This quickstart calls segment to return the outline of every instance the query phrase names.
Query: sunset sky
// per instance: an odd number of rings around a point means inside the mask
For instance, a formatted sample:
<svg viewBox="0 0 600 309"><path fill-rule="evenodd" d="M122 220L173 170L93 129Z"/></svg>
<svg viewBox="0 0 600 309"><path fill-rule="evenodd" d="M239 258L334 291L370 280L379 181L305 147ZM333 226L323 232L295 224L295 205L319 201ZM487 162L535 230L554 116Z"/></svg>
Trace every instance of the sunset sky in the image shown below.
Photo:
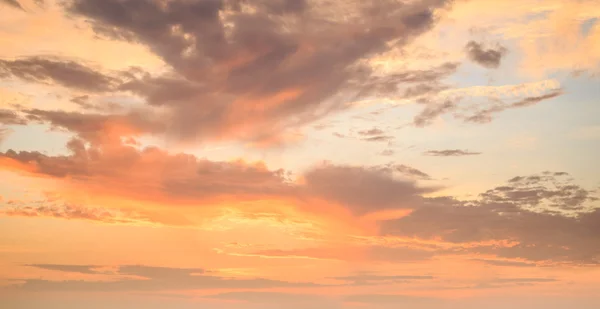
<svg viewBox="0 0 600 309"><path fill-rule="evenodd" d="M600 304L600 0L0 0L0 307L8 309L184 309L197 308L288 309L401 308L414 309L597 309Z"/></svg>

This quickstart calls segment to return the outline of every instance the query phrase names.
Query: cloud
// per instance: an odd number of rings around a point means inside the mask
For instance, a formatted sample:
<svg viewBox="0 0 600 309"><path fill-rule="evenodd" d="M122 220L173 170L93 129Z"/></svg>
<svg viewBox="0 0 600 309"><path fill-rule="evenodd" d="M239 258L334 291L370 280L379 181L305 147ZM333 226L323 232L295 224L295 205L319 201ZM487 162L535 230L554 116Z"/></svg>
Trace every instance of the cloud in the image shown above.
<svg viewBox="0 0 600 309"><path fill-rule="evenodd" d="M570 182L569 174L564 172L545 172L539 175L523 176L518 176L509 180L507 186L501 186L488 190L481 194L482 199L490 203L502 203L509 202L517 204L522 207L536 207L543 204L547 209L547 211L581 211L585 210L587 202L599 200L596 197L592 196L592 192Z"/></svg>
<svg viewBox="0 0 600 309"><path fill-rule="evenodd" d="M400 304L413 305L417 303L436 301L430 298L406 295L394 294L357 294L355 295L346 296L345 301L349 302L358 303L373 304L371 305L380 304Z"/></svg>
<svg viewBox="0 0 600 309"><path fill-rule="evenodd" d="M434 238L451 243L466 243L481 242L481 246L463 249L465 253L492 254L502 258L523 259L530 261L545 261L560 263L596 264L600 262L600 243L596 236L600 215L600 208L594 205L597 200L590 192L568 183L568 179L562 182L557 179L561 174L546 173L547 179L538 180L538 176L532 176L531 184L533 191L519 187L515 189L509 184L527 182L528 177L514 178L505 186L498 187L481 194L479 199L470 201L459 201L449 197L426 199L421 207L417 207L408 216L384 222L381 227L383 235L392 235L430 239ZM483 245L487 241L505 241L509 243L498 246Z"/></svg>
<svg viewBox="0 0 600 309"><path fill-rule="evenodd" d="M249 279L236 279L205 275L203 269L187 268L154 267L135 265L119 266L115 275L121 277L115 281L78 281L72 280L54 281L39 279L24 279L22 283L14 285L10 288L28 292L41 291L67 291L73 292L94 291L103 292L120 291L118 292L129 291L194 290L227 289L258 289L284 287L311 287L319 285L313 283L295 282L289 282L259 278ZM101 266L59 265L35 264L30 266L65 272L103 274ZM131 276L140 277L140 279L131 279Z"/></svg>
<svg viewBox="0 0 600 309"><path fill-rule="evenodd" d="M423 153L424 155L431 156L447 157L458 156L465 156L478 155L482 154L478 152L473 152L466 150L452 149L448 149L450 150L430 150Z"/></svg>
<svg viewBox="0 0 600 309"><path fill-rule="evenodd" d="M73 97L70 101L80 107L81 109L96 112L102 112L112 114L116 112L120 111L124 108L121 104L114 102L105 102L97 103L93 102L93 98L88 95L81 95Z"/></svg>
<svg viewBox="0 0 600 309"><path fill-rule="evenodd" d="M165 131L164 123L160 116L143 109L136 109L117 114L70 112L59 110L52 111L35 109L22 110L29 123L33 122L42 123L48 123L54 129L65 130L76 134L81 139L96 144L101 143L105 144L109 143L113 143L124 137L138 137L147 134L159 134Z"/></svg>
<svg viewBox="0 0 600 309"><path fill-rule="evenodd" d="M38 268L48 270L64 272L72 273L91 274L98 274L98 271L96 270L97 266L91 265L70 265L48 264L29 264L24 266L26 266Z"/></svg>
<svg viewBox="0 0 600 309"><path fill-rule="evenodd" d="M52 83L79 90L94 92L105 92L115 90L122 81L115 77L111 77L79 63L71 60L67 60L56 58L28 57L26 58L11 60L0 60L0 77L13 76L29 82L46 83Z"/></svg>
<svg viewBox="0 0 600 309"><path fill-rule="evenodd" d="M508 267L536 267L535 263L517 261L509 260L500 260L480 259L472 259L472 261L474 261L493 266Z"/></svg>
<svg viewBox="0 0 600 309"><path fill-rule="evenodd" d="M415 117L413 122L415 126L420 127L424 127L432 124L433 120L442 115L446 113L455 109L457 107L456 102L450 100L446 100L441 104L428 103L424 110Z"/></svg>
<svg viewBox="0 0 600 309"><path fill-rule="evenodd" d="M373 129L361 131L358 132L359 135L364 136L378 136L384 134L385 132L377 128L373 128Z"/></svg>
<svg viewBox="0 0 600 309"><path fill-rule="evenodd" d="M25 202L14 202L4 209L0 209L0 215L20 217L47 217L71 220L85 220L113 224L148 224L153 223L151 219L141 214L130 211L87 207L51 200L51 199L46 200Z"/></svg>
<svg viewBox="0 0 600 309"><path fill-rule="evenodd" d="M24 10L24 9L21 5L17 0L1 0L0 3L7 4L5 5L11 6L18 9Z"/></svg>
<svg viewBox="0 0 600 309"><path fill-rule="evenodd" d="M84 189L91 194L129 198L146 201L167 201L171 204L190 202L206 202L217 199L230 198L237 200L254 200L269 198L293 201L302 205L314 203L314 199L344 207L357 216L380 210L409 208L421 199L421 194L433 192L438 189L418 187L413 181L396 177L394 173L409 173L416 176L420 172L400 166L395 169L372 168L326 164L317 165L304 172L298 181L288 180L288 173L282 169L271 170L262 163L228 162L216 162L185 154L172 154L154 147L140 149L116 139L89 142L76 138L68 142L69 155L51 156L36 152L9 150L0 154L0 168L19 170L33 175L60 179L62 187L69 190ZM71 114L57 114L56 121L85 133L100 130L92 122L71 122ZM33 213L55 211L55 209L28 209Z"/></svg>
<svg viewBox="0 0 600 309"><path fill-rule="evenodd" d="M559 97L564 93L560 83L555 80L545 80L540 82L528 83L516 85L492 86L478 86L463 88L443 90L439 92L422 95L415 98L416 102L425 105L424 109L414 117L413 124L417 127L425 127L430 125L440 116L451 113L453 118L468 123L488 123L492 121L494 115L510 109L528 107L544 101Z"/></svg>
<svg viewBox="0 0 600 309"><path fill-rule="evenodd" d="M269 258L300 259L315 260L333 260L349 262L385 262L389 263L412 262L428 260L439 254L443 254L445 252L436 252L428 248L413 247L405 244L402 246L390 246L389 244L365 243L355 241L338 246L326 247L314 247L284 250L263 250L251 253L249 256Z"/></svg>
<svg viewBox="0 0 600 309"><path fill-rule="evenodd" d="M412 167L405 165L402 164L398 165L392 165L387 167L390 168L394 171L396 171L410 177L414 177L418 179L428 180L432 178L430 175L424 172L413 167Z"/></svg>
<svg viewBox="0 0 600 309"><path fill-rule="evenodd" d="M507 287L514 286L531 286L537 284L546 284L556 282L558 282L558 280L551 278L528 278L525 277L521 278L496 278L492 280L485 282L479 283L468 288L475 289L491 289Z"/></svg>
<svg viewBox="0 0 600 309"><path fill-rule="evenodd" d="M431 83L441 75L410 71L395 73L388 78L376 72L364 60L393 48L400 48L430 29L437 19L435 12L449 3L442 0L426 0L403 4L389 1L373 4L343 4L355 13L341 19L335 8L343 3L333 3L334 10L326 10L309 1L262 1L246 2L217 0L200 2L174 1L164 5L151 1L133 0L125 2L114 0L74 0L67 2L66 9L74 16L88 20L100 36L143 44L164 61L172 70L163 76L142 75L120 85L119 90L132 92L145 98L150 105L164 107L170 111L169 134L183 140L231 139L251 141L260 136L278 133L313 121L335 111L346 108L347 98L366 96L373 91L363 91L376 81L380 84L384 79L391 83ZM96 91L114 87L111 78L98 76L73 65L67 66L87 79L98 79L95 88L82 81L76 86ZM65 78L56 79L66 83ZM453 70L447 67L444 72Z"/></svg>
<svg viewBox="0 0 600 309"><path fill-rule="evenodd" d="M462 116L466 122L481 123L486 123L491 122L493 114L501 112L508 109L525 107L529 106L534 105L543 101L551 99L558 97L563 94L562 89L557 89L543 95L526 97L520 100L508 104L498 100L494 100L495 102L492 106L478 110L471 115L466 116Z"/></svg>
<svg viewBox="0 0 600 309"><path fill-rule="evenodd" d="M507 53L507 49L501 45L497 45L486 49L483 44L473 41L469 41L465 47L466 52L469 59L486 68L492 69L500 66L503 56Z"/></svg>
<svg viewBox="0 0 600 309"><path fill-rule="evenodd" d="M15 111L6 109L0 109L0 124L5 125L23 125L27 123L27 121L18 115Z"/></svg>
<svg viewBox="0 0 600 309"><path fill-rule="evenodd" d="M358 275L341 277L335 277L331 279L349 282L352 285L364 285L385 284L403 282L413 281L418 280L431 280L435 278L432 276L408 275L381 275L363 274Z"/></svg>
<svg viewBox="0 0 600 309"><path fill-rule="evenodd" d="M494 279L493 282L502 283L531 283L550 282L554 282L558 281L556 279L548 278L497 278L499 279Z"/></svg>
<svg viewBox="0 0 600 309"><path fill-rule="evenodd" d="M379 75L370 77L365 81L361 81L361 85L354 85L361 88L361 95L369 96L377 94L396 94L403 98L412 98L418 96L437 93L442 90L447 88L447 86L441 85L440 81L455 73L461 64L454 62L449 62L427 69L411 70L407 70L383 76Z"/></svg>
<svg viewBox="0 0 600 309"><path fill-rule="evenodd" d="M242 292L229 292L205 296L202 298L250 302L255 303L263 303L286 304L291 305L295 304L318 303L322 306L327 304L322 302L328 299L318 295L272 292L240 291Z"/></svg>
<svg viewBox="0 0 600 309"><path fill-rule="evenodd" d="M346 207L356 214L365 214L372 211L386 209L411 208L413 203L417 202L420 198L420 194L436 191L436 188L421 188L411 181L395 179L389 170L378 170L361 167L323 165L304 173L306 190L313 196L319 196L331 201L337 202Z"/></svg>
<svg viewBox="0 0 600 309"><path fill-rule="evenodd" d="M394 139L394 137L390 136L375 136L371 137L363 138L362 140L370 142L386 142L390 141Z"/></svg>
<svg viewBox="0 0 600 309"><path fill-rule="evenodd" d="M72 154L65 156L48 156L38 152L16 151L10 150L0 156L5 159L11 159L31 167L33 175L64 178L64 185L83 186L87 191L147 200L158 199L167 199L171 201L192 200L204 200L221 196L235 195L248 198L274 194L281 196L287 192L283 171L271 171L261 164L248 164L241 162L214 162L197 158L191 155L179 154L172 155L160 149L151 147L141 150L121 143L97 144L88 144L78 139L72 139L67 146Z"/></svg>

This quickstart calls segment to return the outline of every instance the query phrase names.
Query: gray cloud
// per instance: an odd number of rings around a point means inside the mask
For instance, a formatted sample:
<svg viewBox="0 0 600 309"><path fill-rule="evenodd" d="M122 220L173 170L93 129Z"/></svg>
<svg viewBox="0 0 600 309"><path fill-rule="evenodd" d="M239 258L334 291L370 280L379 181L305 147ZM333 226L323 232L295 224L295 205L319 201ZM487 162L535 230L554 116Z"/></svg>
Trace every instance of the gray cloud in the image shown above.
<svg viewBox="0 0 600 309"><path fill-rule="evenodd" d="M535 263L517 261L507 260L500 260L480 259L472 259L472 261L474 261L493 266L508 267L536 267Z"/></svg>
<svg viewBox="0 0 600 309"><path fill-rule="evenodd" d="M429 180L432 177L430 175L424 172L413 167L408 166L400 164L401 165L396 165L388 166L393 170L401 173L410 177L410 176L415 177L419 179Z"/></svg>
<svg viewBox="0 0 600 309"><path fill-rule="evenodd" d="M139 222L149 222L148 219L138 214L117 212L99 208L90 208L76 205L66 204L58 205L54 203L46 203L49 205L33 206L15 206L0 210L0 214L8 216L31 217L48 217L72 220L87 220L115 224L119 223L123 224Z"/></svg>
<svg viewBox="0 0 600 309"><path fill-rule="evenodd" d="M215 162L183 154L170 154L153 147L138 149L115 139L100 139L94 142L73 138L67 145L70 155L51 156L36 152L10 150L0 153L0 157L15 160L35 168L29 173L68 179L69 183L97 189L108 194L151 200L167 198L171 201L195 199L200 200L232 195L246 199L270 197L305 201L315 198L333 202L349 209L355 214L360 215L384 209L411 208L421 200L421 194L435 191L439 188L426 188L417 186L413 181L395 177L395 173L407 173L418 177L420 171L403 166L383 168L379 167L373 168L324 164L313 167L303 174L304 184L292 184L284 170L269 170L266 166L229 162ZM57 114L57 120L65 126L74 127L83 132L95 132L101 129L93 122L103 123L104 119L91 118L89 122L71 122L70 114ZM25 210L32 213L59 213L67 217L83 215L80 209L68 210L42 207ZM158 171L153 177L149 177L149 171Z"/></svg>
<svg viewBox="0 0 600 309"><path fill-rule="evenodd" d="M172 155L156 148L147 148L141 151L133 147L121 144L89 145L75 138L67 146L72 155L60 156L48 156L37 152L17 151L9 150L0 156L35 165L35 173L55 177L68 177L73 182L102 189L115 194L131 194L136 197L142 198L151 194L174 199L187 198L205 199L225 194L234 194L243 195L249 198L260 195L271 195L284 196L290 193L285 182L283 171L269 171L265 167L225 162L215 162L198 159L194 156L181 154ZM158 169L165 171L155 174L155 179L148 178L147 171ZM154 181L154 185L148 184Z"/></svg>
<svg viewBox="0 0 600 309"><path fill-rule="evenodd" d="M347 282L352 285L369 285L384 284L404 282L410 281L421 280L431 280L435 278L432 276L410 275L384 275L362 274L357 275L341 277L335 277L331 279L333 279Z"/></svg>
<svg viewBox="0 0 600 309"><path fill-rule="evenodd" d="M436 93L421 95L417 100L417 102L425 105L424 109L413 118L413 125L417 127L425 127L431 125L435 119L443 115L451 113L453 118L468 123L478 123L480 124L492 122L494 115L510 109L521 108L531 106L560 96L564 93L562 89L551 89L540 95L524 97L512 102L507 98L502 98L492 95L488 95L481 99L468 97L435 98Z"/></svg>
<svg viewBox="0 0 600 309"><path fill-rule="evenodd" d="M528 106L534 105L543 101L555 98L563 94L563 89L555 89L543 95L537 96L526 97L512 103L506 103L500 100L496 99L490 101L494 103L491 106L476 110L475 112L470 115L461 115L460 117L464 119L466 122L479 123L488 123L492 121L493 114L496 114L504 111L508 109L527 107Z"/></svg>
<svg viewBox="0 0 600 309"><path fill-rule="evenodd" d="M290 282L258 278L252 279L236 279L205 275L203 269L186 269L132 265L133 266L120 266L116 274L123 277L115 281L76 281L72 280L54 281L39 279L23 279L23 283L11 287L23 291L121 291L145 291L178 290L221 289L257 289L283 287L304 287L319 286L313 283ZM40 264L31 266L60 271L83 273L93 273L102 274L94 271L92 266L64 265L50 265ZM131 279L127 276L136 276L144 279Z"/></svg>
<svg viewBox="0 0 600 309"><path fill-rule="evenodd" d="M371 128L373 129L359 131L357 135L361 136L361 140L369 142L387 142L392 140L395 138L392 136L387 136L384 131L378 128Z"/></svg>
<svg viewBox="0 0 600 309"><path fill-rule="evenodd" d="M489 190L481 194L483 200L490 203L500 203L511 202L517 204L522 207L536 207L541 205L545 206L547 211L580 211L585 210L587 202L599 200L596 197L592 196L592 192L585 189L580 186L571 183L568 173L561 172L555 173L545 172L539 175L523 176L518 176L509 180L507 186L500 186Z"/></svg>
<svg viewBox="0 0 600 309"><path fill-rule="evenodd" d="M441 104L427 103L427 106L416 116L414 118L413 122L415 126L420 127L424 127L432 124L434 119L440 116L456 109L458 104L452 100L446 100Z"/></svg>
<svg viewBox="0 0 600 309"><path fill-rule="evenodd" d="M15 8L19 9L24 10L20 3L16 0L1 0L0 3L2 3Z"/></svg>
<svg viewBox="0 0 600 309"><path fill-rule="evenodd" d="M29 57L15 60L0 60L0 77L13 76L27 81L43 83L53 83L76 89L94 92L102 92L114 90L121 84L121 80L101 73L91 68L74 61L61 59L56 59L36 57Z"/></svg>
<svg viewBox="0 0 600 309"><path fill-rule="evenodd" d="M383 136L374 136L361 139L364 141L371 142L388 142L394 139L394 137L392 136L387 136L381 135Z"/></svg>
<svg viewBox="0 0 600 309"><path fill-rule="evenodd" d="M133 135L133 136L152 133L157 134L165 131L165 125L158 115L150 113L149 111L138 109L119 114L84 113L78 112L53 111L34 109L22 111L30 122L49 123L53 128L65 130L75 133L81 138L87 141L95 143L108 138L119 138Z"/></svg>
<svg viewBox="0 0 600 309"><path fill-rule="evenodd" d="M99 34L115 39L135 41L147 46L173 68L173 74L161 77L144 77L122 84L120 89L132 91L145 96L150 104L166 106L173 112L169 128L170 133L182 139L228 137L243 139L253 139L266 133L281 132L292 127L305 124L346 106L340 96L365 96L373 92L367 89L376 84L379 91L395 83L429 83L448 74L456 66L448 65L434 71L414 71L402 72L382 79L374 77L370 68L360 64L361 60L393 48L400 48L414 38L430 29L435 22L433 11L448 5L446 0L427 0L404 4L389 1L357 5L358 15L345 21L307 1L257 1L244 3L253 7L254 14L241 9L240 1L172 1L163 7L152 1L134 0L127 1L107 0L74 0L69 2L68 9L71 14L87 18ZM237 126L243 126L245 130L238 130ZM176 26L180 31L171 31ZM391 40L397 43L392 48Z"/></svg>
<svg viewBox="0 0 600 309"><path fill-rule="evenodd" d="M24 125L28 122L14 111L6 109L0 109L0 124L7 125Z"/></svg>
<svg viewBox="0 0 600 309"><path fill-rule="evenodd" d="M253 253L259 256L288 257L286 258L311 258L331 260L336 260L349 262L358 261L364 261L365 258L371 261L395 263L400 262L404 262L421 261L430 259L441 252L437 252L421 248L401 247L390 247L378 245L368 244L368 246L364 246L344 247L344 250L337 250L337 248L319 247L288 250L264 250Z"/></svg>
<svg viewBox="0 0 600 309"><path fill-rule="evenodd" d="M502 283L537 283L550 282L554 282L558 281L558 280L550 278L498 278L493 280L493 282Z"/></svg>
<svg viewBox="0 0 600 309"><path fill-rule="evenodd" d="M413 305L419 303L436 301L435 299L431 298L422 297L405 295L395 294L358 294L354 295L346 296L345 301L359 303L371 304L372 305L382 304L409 305Z"/></svg>
<svg viewBox="0 0 600 309"><path fill-rule="evenodd" d="M508 50L504 47L499 45L485 49L483 44L473 41L467 43L465 48L468 58L473 61L482 66L490 69L499 67L502 59L506 54Z"/></svg>
<svg viewBox="0 0 600 309"><path fill-rule="evenodd" d="M241 301L255 303L268 304L304 305L316 303L321 306L325 306L329 307L333 302L322 296L306 294L299 294L275 292L240 291L242 292L229 292L206 296L202 298L226 300Z"/></svg>
<svg viewBox="0 0 600 309"><path fill-rule="evenodd" d="M420 188L410 181L395 179L392 173L386 170L378 170L359 167L324 165L305 173L306 189L313 196L320 196L332 201L335 201L345 206L357 214L364 214L378 209L403 208L411 208L413 203L420 200L420 194L437 190L432 188Z"/></svg>
<svg viewBox="0 0 600 309"><path fill-rule="evenodd" d="M70 101L78 106L84 110L95 112L101 112L114 113L123 110L123 106L117 103L113 102L109 102L97 103L93 102L93 98L88 95L77 96L73 97Z"/></svg>
<svg viewBox="0 0 600 309"><path fill-rule="evenodd" d="M509 187L511 182L507 186L499 187L482 194L478 200L468 201L460 201L450 198L426 199L421 207L416 208L410 215L399 219L387 221L382 224L382 234L410 236L424 238L440 237L444 241L456 243L492 241L490 240L516 242L511 245L495 246L483 245L462 251L474 253L493 254L503 258L570 263L596 264L600 262L600 240L596 236L599 231L600 221L600 209L594 206L596 199L588 192L582 193L574 189L575 185L567 184L552 185L557 180L550 180L546 183L535 181L540 196L532 201L529 197L529 193L523 195ZM516 194L507 194L503 192L517 192ZM553 209L564 210L560 212Z"/></svg>
<svg viewBox="0 0 600 309"><path fill-rule="evenodd" d="M384 134L385 132L380 129L376 128L373 128L373 129L361 131L358 132L359 135L366 136L378 136Z"/></svg>
<svg viewBox="0 0 600 309"><path fill-rule="evenodd" d="M48 264L28 264L27 266L48 270L56 271L73 273L90 274L98 274L98 271L96 270L97 266L91 265L70 265Z"/></svg>
<svg viewBox="0 0 600 309"><path fill-rule="evenodd" d="M450 150L432 150L424 152L423 154L429 156L449 157L458 156L465 156L478 155L482 154L478 152L473 152L466 150L452 149L448 149Z"/></svg>

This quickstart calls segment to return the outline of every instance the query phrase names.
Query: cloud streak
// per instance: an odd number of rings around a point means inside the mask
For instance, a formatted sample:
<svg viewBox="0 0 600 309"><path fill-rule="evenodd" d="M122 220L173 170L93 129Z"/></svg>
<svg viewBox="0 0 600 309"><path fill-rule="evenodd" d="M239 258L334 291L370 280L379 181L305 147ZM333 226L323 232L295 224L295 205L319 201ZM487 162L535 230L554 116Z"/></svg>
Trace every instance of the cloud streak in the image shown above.
<svg viewBox="0 0 600 309"><path fill-rule="evenodd" d="M473 152L468 150L452 149L449 149L445 150L430 150L423 153L424 155L428 156L449 157L471 156L475 155L479 155L482 153L478 152Z"/></svg>

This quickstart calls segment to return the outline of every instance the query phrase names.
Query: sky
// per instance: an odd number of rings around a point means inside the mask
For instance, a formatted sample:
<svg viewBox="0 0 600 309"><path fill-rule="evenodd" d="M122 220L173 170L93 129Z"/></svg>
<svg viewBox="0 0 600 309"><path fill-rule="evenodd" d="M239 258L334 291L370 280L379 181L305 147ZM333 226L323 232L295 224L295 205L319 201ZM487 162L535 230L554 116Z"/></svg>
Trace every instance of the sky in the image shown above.
<svg viewBox="0 0 600 309"><path fill-rule="evenodd" d="M0 0L0 306L13 309L288 308L529 309L600 308L600 41L600 2L593 0Z"/></svg>

